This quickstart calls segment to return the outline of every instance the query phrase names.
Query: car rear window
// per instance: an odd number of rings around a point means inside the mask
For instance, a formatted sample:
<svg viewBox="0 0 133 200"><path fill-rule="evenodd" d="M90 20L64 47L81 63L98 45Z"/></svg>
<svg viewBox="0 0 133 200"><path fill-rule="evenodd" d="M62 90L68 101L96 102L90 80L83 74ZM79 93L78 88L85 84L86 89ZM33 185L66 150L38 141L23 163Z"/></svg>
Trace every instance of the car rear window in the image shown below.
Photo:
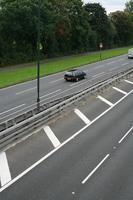
<svg viewBox="0 0 133 200"><path fill-rule="evenodd" d="M70 72L66 72L65 75L72 75L74 73Z"/></svg>

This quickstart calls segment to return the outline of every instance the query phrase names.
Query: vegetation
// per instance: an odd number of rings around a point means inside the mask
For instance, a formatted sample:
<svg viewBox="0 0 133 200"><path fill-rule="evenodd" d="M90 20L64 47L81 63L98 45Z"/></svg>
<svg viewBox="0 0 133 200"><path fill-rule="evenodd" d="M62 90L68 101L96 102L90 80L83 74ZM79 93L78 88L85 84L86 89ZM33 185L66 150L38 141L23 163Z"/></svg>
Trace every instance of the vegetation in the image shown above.
<svg viewBox="0 0 133 200"><path fill-rule="evenodd" d="M100 60L100 56L99 52L93 52L93 53L78 55L79 56L74 56L64 57L56 59L48 59L41 63L41 76L61 71L75 67L80 66L84 64L95 62ZM9 71L9 67L1 69L0 78L0 88L13 84L24 81L24 80L28 80L32 79L36 77L36 66L37 65L34 64L20 65L14 67L10 67L10 69ZM102 51L102 59L104 59L115 56L127 53L127 52L130 47L126 47L124 48L119 48L110 50L106 50Z"/></svg>
<svg viewBox="0 0 133 200"><path fill-rule="evenodd" d="M132 7L133 1L131 0L126 3L124 11L112 13L108 16L105 9L99 3L89 3L85 5L83 4L82 0L40 0L41 3L40 8L41 36L40 47L41 59L52 57L88 52L99 49L99 43L102 42L105 49L124 46L133 44L133 39L132 35L133 31L133 12ZM0 67L21 63L28 62L36 60L37 38L38 16L38 4L39 0L1 0L0 3Z"/></svg>

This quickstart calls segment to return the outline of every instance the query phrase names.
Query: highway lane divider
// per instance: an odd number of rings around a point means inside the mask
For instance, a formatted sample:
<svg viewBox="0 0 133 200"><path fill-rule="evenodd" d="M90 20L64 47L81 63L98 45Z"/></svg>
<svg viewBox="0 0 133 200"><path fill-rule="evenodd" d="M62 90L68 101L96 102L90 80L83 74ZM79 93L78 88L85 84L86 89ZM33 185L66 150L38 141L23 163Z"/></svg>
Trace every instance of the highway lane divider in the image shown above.
<svg viewBox="0 0 133 200"><path fill-rule="evenodd" d="M79 93L69 95L43 105L40 105L40 108L35 108L20 115L13 119L8 120L3 123L0 124L0 150L7 148L18 140L34 132L41 127L47 122L53 118L59 115L66 107L70 106L76 102L80 100L81 100L88 95L101 93L104 89L109 87L110 85L119 83L120 80L128 77L133 76L133 68L132 68L122 72L121 72L110 78L97 83L90 87L78 92Z"/></svg>

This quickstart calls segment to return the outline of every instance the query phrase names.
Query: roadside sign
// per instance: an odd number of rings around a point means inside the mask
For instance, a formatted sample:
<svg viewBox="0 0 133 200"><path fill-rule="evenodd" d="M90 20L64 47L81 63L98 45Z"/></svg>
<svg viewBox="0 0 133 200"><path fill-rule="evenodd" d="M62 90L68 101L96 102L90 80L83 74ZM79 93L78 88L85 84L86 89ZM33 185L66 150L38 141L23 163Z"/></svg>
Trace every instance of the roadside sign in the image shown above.
<svg viewBox="0 0 133 200"><path fill-rule="evenodd" d="M103 44L104 43L100 42L99 47L102 48L103 48Z"/></svg>

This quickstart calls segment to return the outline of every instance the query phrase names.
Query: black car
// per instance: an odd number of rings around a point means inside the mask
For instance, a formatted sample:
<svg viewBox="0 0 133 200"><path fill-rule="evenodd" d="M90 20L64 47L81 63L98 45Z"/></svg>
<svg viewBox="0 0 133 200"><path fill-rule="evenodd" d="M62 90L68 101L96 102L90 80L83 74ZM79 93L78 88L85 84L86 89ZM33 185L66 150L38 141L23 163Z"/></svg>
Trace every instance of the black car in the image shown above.
<svg viewBox="0 0 133 200"><path fill-rule="evenodd" d="M67 71L64 76L64 79L67 81L78 81L85 78L86 74L84 71L77 69L74 69Z"/></svg>

